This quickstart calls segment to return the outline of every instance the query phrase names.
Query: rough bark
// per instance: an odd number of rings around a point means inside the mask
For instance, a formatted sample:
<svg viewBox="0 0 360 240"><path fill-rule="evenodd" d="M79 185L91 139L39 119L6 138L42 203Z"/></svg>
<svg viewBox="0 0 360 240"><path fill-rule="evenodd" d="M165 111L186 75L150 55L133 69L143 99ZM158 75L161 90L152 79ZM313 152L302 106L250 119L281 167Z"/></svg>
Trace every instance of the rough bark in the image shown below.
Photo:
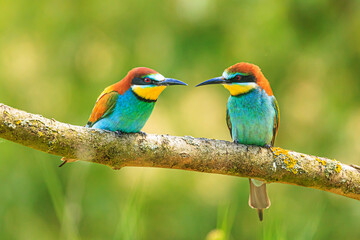
<svg viewBox="0 0 360 240"><path fill-rule="evenodd" d="M349 166L333 159L308 155L278 148L273 148L273 153L265 148L254 146L248 146L225 141L200 138L195 138L188 136L181 137L165 135L143 134L120 134L113 132L92 129L63 123L37 115L18 110L0 103L0 137L44 152L73 159L93 162L109 166L115 169L119 169L126 166L157 167L179 169L260 179L269 183L274 182L290 184L318 189L360 200L360 173L356 166Z"/></svg>

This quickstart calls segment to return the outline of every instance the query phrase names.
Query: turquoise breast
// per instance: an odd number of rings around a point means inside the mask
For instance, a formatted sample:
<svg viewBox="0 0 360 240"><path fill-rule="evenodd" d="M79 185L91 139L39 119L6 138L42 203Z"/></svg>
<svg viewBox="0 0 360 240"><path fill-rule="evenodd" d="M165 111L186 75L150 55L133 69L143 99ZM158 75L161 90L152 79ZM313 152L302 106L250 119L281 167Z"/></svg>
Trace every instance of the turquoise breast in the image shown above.
<svg viewBox="0 0 360 240"><path fill-rule="evenodd" d="M273 136L273 131L275 112L272 102L274 97L272 96L268 96L265 91L259 88L257 88L245 94L237 96L230 96L227 105L232 126L232 136L233 140L243 144L264 146L263 145L271 143Z"/></svg>
<svg viewBox="0 0 360 240"><path fill-rule="evenodd" d="M139 132L143 127L150 116L155 105L155 102L146 102L138 99L129 88L124 94L120 95L115 106L114 110L108 115L104 118L96 122L92 127L93 128L103 129L113 131L119 131L129 133L135 132Z"/></svg>

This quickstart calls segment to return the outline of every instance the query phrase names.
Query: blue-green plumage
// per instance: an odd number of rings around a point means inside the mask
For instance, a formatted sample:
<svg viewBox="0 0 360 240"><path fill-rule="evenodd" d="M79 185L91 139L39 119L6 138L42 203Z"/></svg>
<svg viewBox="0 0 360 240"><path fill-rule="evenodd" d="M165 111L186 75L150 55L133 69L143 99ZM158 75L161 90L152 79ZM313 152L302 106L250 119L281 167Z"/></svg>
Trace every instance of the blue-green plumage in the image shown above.
<svg viewBox="0 0 360 240"><path fill-rule="evenodd" d="M130 70L128 73L122 80L112 85L105 88L98 98L88 120L86 127L128 133L140 132L151 114L157 99L161 93L167 86L174 85L187 85L187 84L178 80L170 78L166 78L154 70L144 67L140 67ZM59 167L63 166L67 162L74 162L74 159L62 158L63 163Z"/></svg>
<svg viewBox="0 0 360 240"><path fill-rule="evenodd" d="M276 114L274 107L274 103L275 99L274 96L268 96L266 92L259 87L258 87L247 93L236 96L230 96L227 104L228 118L228 124L233 140L239 143L251 145L257 145L262 146L271 144L274 136L274 121Z"/></svg>
<svg viewBox="0 0 360 240"><path fill-rule="evenodd" d="M212 84L222 84L231 94L228 101L227 106L226 118L227 124L234 142L242 144L262 146L270 147L274 145L280 118L278 105L269 83L258 66L245 62L241 62L227 68L220 77L213 78L196 85L201 86ZM267 195L266 184L262 181L254 179L249 179L250 187L249 206L257 209L259 218L262 222L263 216L263 209L267 209L271 205L270 200Z"/></svg>
<svg viewBox="0 0 360 240"><path fill-rule="evenodd" d="M117 97L115 105L110 112L105 115L91 126L93 128L108 130L113 131L119 131L129 133L135 132L139 132L143 127L150 116L155 105L154 101L150 102L141 100L137 97L131 89L129 89L121 95L117 93Z"/></svg>

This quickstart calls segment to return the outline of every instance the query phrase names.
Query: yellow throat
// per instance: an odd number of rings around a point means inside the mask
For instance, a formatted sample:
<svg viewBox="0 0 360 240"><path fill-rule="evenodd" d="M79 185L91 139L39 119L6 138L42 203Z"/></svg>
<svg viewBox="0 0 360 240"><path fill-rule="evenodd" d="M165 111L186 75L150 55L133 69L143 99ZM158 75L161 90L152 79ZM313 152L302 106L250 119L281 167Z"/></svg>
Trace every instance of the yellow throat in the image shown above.
<svg viewBox="0 0 360 240"><path fill-rule="evenodd" d="M233 96L234 96L246 93L250 91L255 88L256 88L257 84L255 83L250 83L248 84L223 84L224 87L229 90L230 94Z"/></svg>
<svg viewBox="0 0 360 240"><path fill-rule="evenodd" d="M136 85L134 86L132 86L132 90L139 96L147 100L153 100L153 101L157 100L157 99L161 93L166 87L167 86L156 86L152 87L146 86L147 87Z"/></svg>

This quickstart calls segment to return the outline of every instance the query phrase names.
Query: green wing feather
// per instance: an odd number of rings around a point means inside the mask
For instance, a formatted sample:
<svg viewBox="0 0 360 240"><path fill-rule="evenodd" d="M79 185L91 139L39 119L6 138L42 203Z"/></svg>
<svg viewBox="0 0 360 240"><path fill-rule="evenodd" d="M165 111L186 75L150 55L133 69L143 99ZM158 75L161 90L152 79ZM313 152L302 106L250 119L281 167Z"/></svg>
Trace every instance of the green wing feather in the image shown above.
<svg viewBox="0 0 360 240"><path fill-rule="evenodd" d="M278 131L280 120L280 113L278 103L275 97L273 97L272 105L273 105L275 112L274 122L273 131L273 136L272 140L271 145L274 146L276 136Z"/></svg>
<svg viewBox="0 0 360 240"><path fill-rule="evenodd" d="M229 110L227 108L226 113L226 120L228 128L230 132L231 138L232 136L232 126L229 114Z"/></svg>

